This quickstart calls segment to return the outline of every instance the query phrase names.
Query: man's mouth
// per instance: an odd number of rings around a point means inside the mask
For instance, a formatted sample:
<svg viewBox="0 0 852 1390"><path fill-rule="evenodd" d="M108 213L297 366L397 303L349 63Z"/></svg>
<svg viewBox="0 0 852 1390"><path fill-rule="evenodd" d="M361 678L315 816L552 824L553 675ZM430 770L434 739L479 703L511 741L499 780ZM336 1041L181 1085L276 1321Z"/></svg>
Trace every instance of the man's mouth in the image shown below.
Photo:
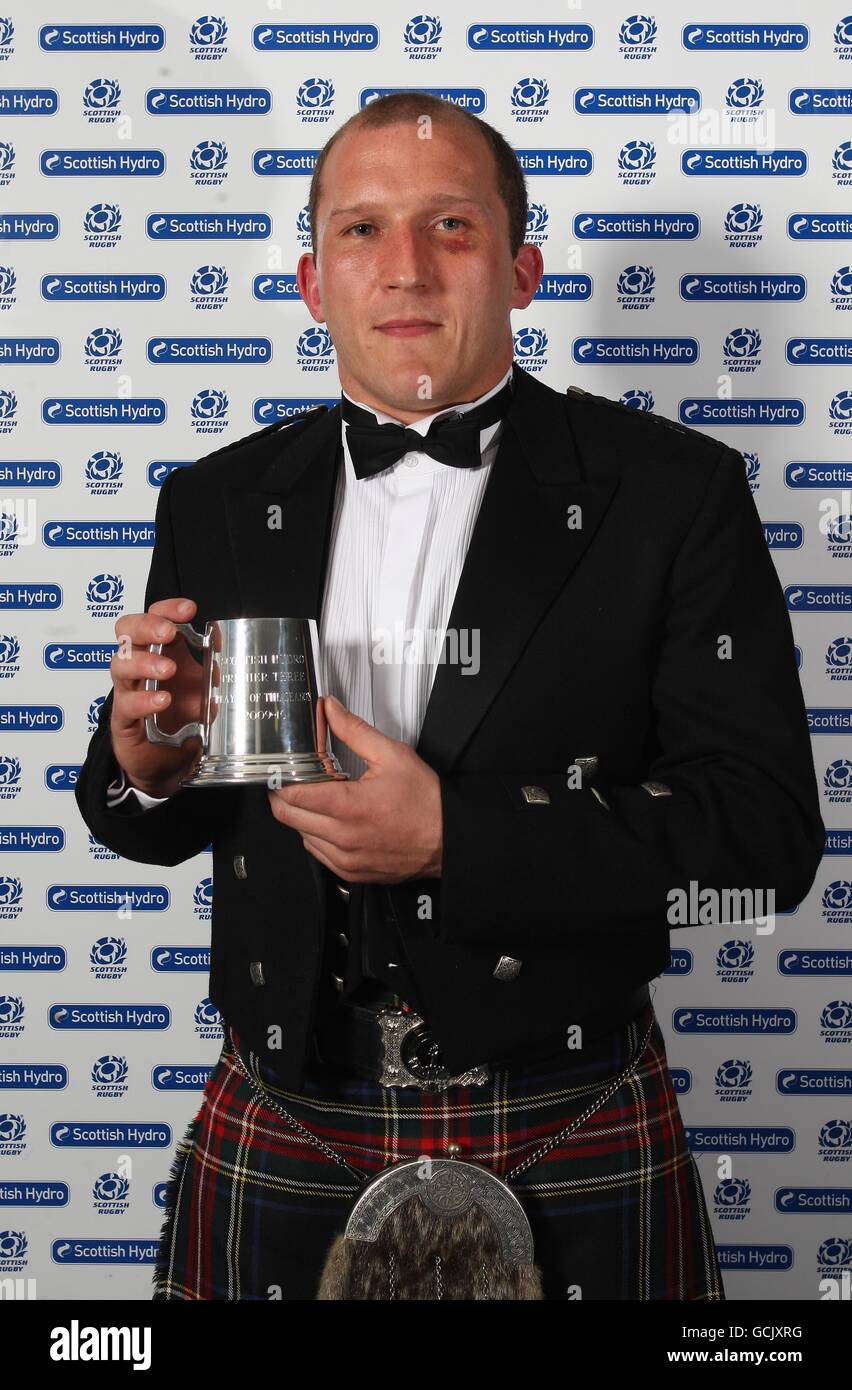
<svg viewBox="0 0 852 1390"><path fill-rule="evenodd" d="M391 336L400 337L411 337L429 333L438 329L441 325L434 321L414 318L410 319L397 319L389 320L376 326L378 330Z"/></svg>

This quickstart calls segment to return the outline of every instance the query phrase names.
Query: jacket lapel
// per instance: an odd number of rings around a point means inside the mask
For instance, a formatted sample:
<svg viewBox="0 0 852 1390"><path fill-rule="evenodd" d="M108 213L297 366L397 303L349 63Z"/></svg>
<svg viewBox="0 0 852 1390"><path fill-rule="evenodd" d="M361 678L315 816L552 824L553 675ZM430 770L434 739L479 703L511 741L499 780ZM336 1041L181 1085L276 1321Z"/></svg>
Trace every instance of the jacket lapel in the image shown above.
<svg viewBox="0 0 852 1390"><path fill-rule="evenodd" d="M471 636L478 631L480 671L465 675L466 666L446 660L439 661L416 750L436 771L449 771L486 713L531 636L593 540L619 483L615 475L586 479L571 436L567 402L517 366L513 369L515 388L446 627L466 640L460 651L471 653ZM285 433L268 438L276 456L251 486L233 484L228 488L227 515L239 586L238 615L320 617L338 467L342 459L340 410L328 410L288 445ZM276 506L281 508L281 528L274 524ZM579 522L569 527L569 508Z"/></svg>

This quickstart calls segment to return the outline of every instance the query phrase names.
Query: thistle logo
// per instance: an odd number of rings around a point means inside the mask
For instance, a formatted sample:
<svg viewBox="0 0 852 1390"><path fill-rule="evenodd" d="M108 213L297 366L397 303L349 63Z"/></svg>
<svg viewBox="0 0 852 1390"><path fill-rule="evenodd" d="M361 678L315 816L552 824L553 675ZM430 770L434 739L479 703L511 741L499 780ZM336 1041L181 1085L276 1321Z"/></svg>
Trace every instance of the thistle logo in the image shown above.
<svg viewBox="0 0 852 1390"><path fill-rule="evenodd" d="M845 1119L834 1119L825 1123L820 1130L818 1138L818 1147L821 1159L826 1162L849 1162L852 1158L852 1121Z"/></svg>
<svg viewBox="0 0 852 1390"><path fill-rule="evenodd" d="M0 265L0 312L9 309L15 302L15 291L17 283L16 274L12 266Z"/></svg>
<svg viewBox="0 0 852 1390"><path fill-rule="evenodd" d="M405 26L403 51L408 58L416 60L431 60L437 57L441 51L442 24L438 16L420 15L411 18Z"/></svg>
<svg viewBox="0 0 852 1390"><path fill-rule="evenodd" d="M732 329L727 335L723 344L723 360L726 371L730 373L742 373L753 372L760 364L760 352L762 345L761 335L756 328L741 328Z"/></svg>
<svg viewBox="0 0 852 1390"><path fill-rule="evenodd" d="M296 101L298 114L304 124L318 124L328 122L334 115L334 85L329 78L314 77L305 80L298 89Z"/></svg>
<svg viewBox="0 0 852 1390"><path fill-rule="evenodd" d="M750 1183L744 1179L730 1178L716 1184L713 1199L715 1216L721 1220L732 1220L743 1221L750 1213L750 1205L752 1193Z"/></svg>
<svg viewBox="0 0 852 1390"><path fill-rule="evenodd" d="M305 250L310 250L312 245L311 230L311 224L308 204L305 204L297 215L295 229L298 245Z"/></svg>
<svg viewBox="0 0 852 1390"><path fill-rule="evenodd" d="M83 113L90 124L108 124L114 122L120 113L121 86L116 79L103 77L95 79L86 86L83 95Z"/></svg>
<svg viewBox="0 0 852 1390"><path fill-rule="evenodd" d="M852 1001L837 999L824 1006L820 1015L820 1035L824 1043L830 1044L841 1043L848 1046L852 1039Z"/></svg>
<svg viewBox="0 0 852 1390"><path fill-rule="evenodd" d="M118 204L101 202L92 205L86 212L83 222L84 241L92 249L106 249L115 246L121 238L122 213Z"/></svg>
<svg viewBox="0 0 852 1390"><path fill-rule="evenodd" d="M190 286L190 301L196 309L220 309L228 300L227 292L229 281L228 273L224 265L200 265L192 274Z"/></svg>
<svg viewBox="0 0 852 1390"><path fill-rule="evenodd" d="M19 1038L24 1028L25 1007L22 997L11 995L0 995L0 1039L13 1040Z"/></svg>
<svg viewBox="0 0 852 1390"><path fill-rule="evenodd" d="M22 766L20 761L17 757L9 755L0 755L0 799L8 801L17 798L21 789L21 780Z"/></svg>
<svg viewBox="0 0 852 1390"><path fill-rule="evenodd" d="M113 621L123 612L124 606L123 600L125 587L122 579L118 574L100 573L91 578L86 587L86 604L89 615L94 618L106 618Z"/></svg>
<svg viewBox="0 0 852 1390"><path fill-rule="evenodd" d="M852 801L852 760L845 758L835 760L827 766L823 778L823 784L829 803L839 805L849 805Z"/></svg>
<svg viewBox="0 0 852 1390"><path fill-rule="evenodd" d="M852 390L845 389L836 393L832 398L829 404L829 427L836 436L846 436L852 434Z"/></svg>
<svg viewBox="0 0 852 1390"><path fill-rule="evenodd" d="M19 538L21 534L25 534L22 527L19 531L19 521L16 513L6 511L0 508L0 558L9 558L17 554L19 547Z"/></svg>
<svg viewBox="0 0 852 1390"><path fill-rule="evenodd" d="M105 936L95 940L90 950L89 959L92 974L97 981L110 981L121 979L127 972L127 948L125 939L121 937Z"/></svg>
<svg viewBox="0 0 852 1390"><path fill-rule="evenodd" d="M93 1094L103 1099L116 1099L124 1097L128 1090L128 1077L129 1071L126 1057L120 1055L104 1054L93 1063L90 1074Z"/></svg>
<svg viewBox="0 0 852 1390"><path fill-rule="evenodd" d="M852 140L847 140L838 145L835 149L832 158L832 174L838 187L852 187Z"/></svg>
<svg viewBox="0 0 852 1390"><path fill-rule="evenodd" d="M838 1269L852 1269L852 1239L838 1235L823 1240L818 1248L817 1257L817 1272L820 1277L826 1277L837 1274Z"/></svg>
<svg viewBox="0 0 852 1390"><path fill-rule="evenodd" d="M533 244L541 246L548 240L549 213L545 205L541 203L533 202L528 204L526 233L525 240Z"/></svg>
<svg viewBox="0 0 852 1390"><path fill-rule="evenodd" d="M124 1215L129 1208L129 1182L126 1176L114 1171L108 1171L99 1175L94 1182L92 1190L93 1205L96 1212L103 1215Z"/></svg>
<svg viewBox="0 0 852 1390"><path fill-rule="evenodd" d="M211 187L220 186L228 176L228 150L224 142L215 140L205 140L197 143L190 154L189 166L192 179L196 187Z"/></svg>
<svg viewBox="0 0 852 1390"><path fill-rule="evenodd" d="M228 421L229 398L225 391L214 388L206 388L197 393L191 402L191 418L196 434L218 435L226 428Z"/></svg>
<svg viewBox="0 0 852 1390"><path fill-rule="evenodd" d="M761 109L765 93L762 80L752 77L741 77L734 80L726 90L726 110L730 123L752 123L764 114Z"/></svg>
<svg viewBox="0 0 852 1390"><path fill-rule="evenodd" d="M99 721L99 715L101 708L105 702L106 696L98 696L90 703L87 713L87 730L89 734L93 733L97 730Z"/></svg>
<svg viewBox="0 0 852 1390"><path fill-rule="evenodd" d="M848 560L852 554L852 515L847 513L837 515L832 517L826 514L823 518L820 529L825 529L827 549L831 558Z"/></svg>
<svg viewBox="0 0 852 1390"><path fill-rule="evenodd" d="M754 944L747 940L731 939L723 944L718 950L716 958L716 975L720 983L742 983L751 979L754 972Z"/></svg>
<svg viewBox="0 0 852 1390"><path fill-rule="evenodd" d="M631 265L624 268L619 274L617 284L617 302L622 309L630 309L643 310L649 308L654 302L653 290L655 283L655 272L651 266Z"/></svg>
<svg viewBox="0 0 852 1390"><path fill-rule="evenodd" d="M111 327L98 327L88 334L85 343L85 359L90 371L101 373L116 370L122 363L121 351L123 344L122 336L119 330Z"/></svg>
<svg viewBox="0 0 852 1390"><path fill-rule="evenodd" d="M19 673L20 645L19 639L14 634L0 633L0 679L13 677Z"/></svg>
<svg viewBox="0 0 852 1390"><path fill-rule="evenodd" d="M742 455L746 465L746 478L752 493L756 492L760 486L760 464L758 455L756 453L742 450Z"/></svg>
<svg viewBox="0 0 852 1390"><path fill-rule="evenodd" d="M715 1077L715 1092L717 1100L721 1102L741 1102L751 1097L753 1074L751 1063L747 1060L729 1059L721 1064L717 1069Z"/></svg>
<svg viewBox="0 0 852 1390"><path fill-rule="evenodd" d="M24 1115L19 1113L6 1112L0 1114L0 1157L13 1157L20 1156L25 1151L27 1130Z"/></svg>
<svg viewBox="0 0 852 1390"><path fill-rule="evenodd" d="M524 77L517 82L512 90L511 103L512 113L516 121L527 123L540 123L549 113L549 86L545 79L538 77Z"/></svg>
<svg viewBox="0 0 852 1390"><path fill-rule="evenodd" d="M117 861L120 856L97 840L95 836L90 833L86 836L89 855L92 860L100 862L113 861Z"/></svg>
<svg viewBox="0 0 852 1390"><path fill-rule="evenodd" d="M222 1016L209 998L205 997L197 1006L194 1014L195 1030L198 1037L207 1040L219 1040L224 1036Z"/></svg>
<svg viewBox="0 0 852 1390"><path fill-rule="evenodd" d="M639 60L648 59L654 56L657 48L656 44L657 26L653 16L637 15L630 16L622 21L619 31L619 50L623 59L630 60Z"/></svg>
<svg viewBox="0 0 852 1390"><path fill-rule="evenodd" d="M8 185L15 176L15 152L14 147L10 142L0 141L0 188Z"/></svg>
<svg viewBox="0 0 852 1390"><path fill-rule="evenodd" d="M526 370L532 373L537 373L543 370L547 365L547 358L548 338L546 332L541 328L526 326L515 332L513 340L514 356Z"/></svg>
<svg viewBox="0 0 852 1390"><path fill-rule="evenodd" d="M212 914L213 892L213 880L211 876L199 881L194 891L193 898L193 906L196 917L199 921L210 921Z"/></svg>
<svg viewBox="0 0 852 1390"><path fill-rule="evenodd" d="M18 402L14 390L0 388L0 434L7 434L17 427L18 422L17 415Z"/></svg>
<svg viewBox="0 0 852 1390"><path fill-rule="evenodd" d="M224 17L208 16L200 16L192 25L189 32L190 51L195 59L201 61L220 60L227 51L226 39L229 28Z"/></svg>
<svg viewBox="0 0 852 1390"><path fill-rule="evenodd" d="M760 204L741 202L733 204L724 217L724 231L725 239L731 249L749 249L762 242L763 214Z"/></svg>
<svg viewBox="0 0 852 1390"><path fill-rule="evenodd" d="M10 875L0 875L0 921L13 921L19 917L23 906L23 896L22 881L17 877Z"/></svg>
<svg viewBox="0 0 852 1390"><path fill-rule="evenodd" d="M27 1263L28 1255L28 1242L25 1232L7 1229L0 1232L0 1272L7 1274L21 1271Z"/></svg>
<svg viewBox="0 0 852 1390"><path fill-rule="evenodd" d="M647 186L655 176L656 151L653 142L646 140L634 140L626 143L621 149L618 156L618 171L619 177L625 186Z"/></svg>
<svg viewBox="0 0 852 1390"><path fill-rule="evenodd" d="M852 309L852 266L844 265L836 269L832 277L831 286L831 303L835 309L844 311Z"/></svg>
<svg viewBox="0 0 852 1390"><path fill-rule="evenodd" d="M839 636L829 643L826 653L826 674L831 681L847 681L852 680L852 636Z"/></svg>
<svg viewBox="0 0 852 1390"><path fill-rule="evenodd" d="M638 387L627 389L620 398L620 403L632 409L645 413L653 412L655 403L653 395L650 391Z"/></svg>
<svg viewBox="0 0 852 1390"><path fill-rule="evenodd" d="M12 18L7 16L0 16L0 61L7 61L13 54L14 48L13 44L14 32L14 24Z"/></svg>
<svg viewBox="0 0 852 1390"><path fill-rule="evenodd" d="M117 451L106 450L93 453L87 460L84 469L87 490L91 496L115 496L120 490L123 483L124 464L121 456Z"/></svg>
<svg viewBox="0 0 852 1390"><path fill-rule="evenodd" d="M320 326L310 328L301 334L298 340L296 349L297 363L304 371L315 372L328 371L334 364L333 344L327 328Z"/></svg>
<svg viewBox="0 0 852 1390"><path fill-rule="evenodd" d="M852 14L838 21L834 31L834 48L835 56L842 61L852 59Z"/></svg>

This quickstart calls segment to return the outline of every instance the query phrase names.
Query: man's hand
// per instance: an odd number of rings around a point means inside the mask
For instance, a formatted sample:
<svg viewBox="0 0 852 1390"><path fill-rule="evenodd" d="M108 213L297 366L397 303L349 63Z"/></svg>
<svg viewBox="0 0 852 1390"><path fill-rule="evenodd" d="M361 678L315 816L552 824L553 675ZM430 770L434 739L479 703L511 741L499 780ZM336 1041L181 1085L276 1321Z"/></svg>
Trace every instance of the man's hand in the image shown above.
<svg viewBox="0 0 852 1390"><path fill-rule="evenodd" d="M323 698L324 713L332 733L369 765L359 779L288 785L268 791L273 817L300 832L306 849L344 881L393 884L417 877L440 877L442 860L442 812L439 776L406 743L390 738L350 711L332 697Z"/></svg>

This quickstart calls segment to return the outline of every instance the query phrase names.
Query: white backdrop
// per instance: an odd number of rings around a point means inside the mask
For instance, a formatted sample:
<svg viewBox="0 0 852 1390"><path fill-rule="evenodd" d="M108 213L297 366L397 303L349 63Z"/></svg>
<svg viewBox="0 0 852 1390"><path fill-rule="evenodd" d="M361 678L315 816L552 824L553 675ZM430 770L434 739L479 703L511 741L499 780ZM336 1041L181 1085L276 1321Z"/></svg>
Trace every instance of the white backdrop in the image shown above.
<svg viewBox="0 0 852 1390"><path fill-rule="evenodd" d="M824 1299L852 1277L852 952L850 678L852 671L852 541L852 199L852 16L830 3L807 10L775 3L692 5L662 0L645 16L614 3L520 5L463 3L424 17L393 6L229 5L210 18L179 0L119 8L91 2L65 26L62 5L18 4L0 22L0 789L4 813L0 849L0 1278L17 1278L19 1296L147 1299L170 1159L220 1047L221 1023L206 997L211 881L209 852L172 870L122 861L91 839L77 812L72 789L108 680L116 616L142 607L158 488L169 472L281 415L339 395L333 344L300 303L292 275L308 240L306 202L313 159L332 130L379 91L418 85L460 102L498 127L523 157L531 199L530 235L544 250L547 292L515 319L517 360L561 391L570 383L698 427L742 450L792 615L829 840L809 899L762 935L751 926L675 930L671 971L657 982L656 1001L732 1299Z"/></svg>

